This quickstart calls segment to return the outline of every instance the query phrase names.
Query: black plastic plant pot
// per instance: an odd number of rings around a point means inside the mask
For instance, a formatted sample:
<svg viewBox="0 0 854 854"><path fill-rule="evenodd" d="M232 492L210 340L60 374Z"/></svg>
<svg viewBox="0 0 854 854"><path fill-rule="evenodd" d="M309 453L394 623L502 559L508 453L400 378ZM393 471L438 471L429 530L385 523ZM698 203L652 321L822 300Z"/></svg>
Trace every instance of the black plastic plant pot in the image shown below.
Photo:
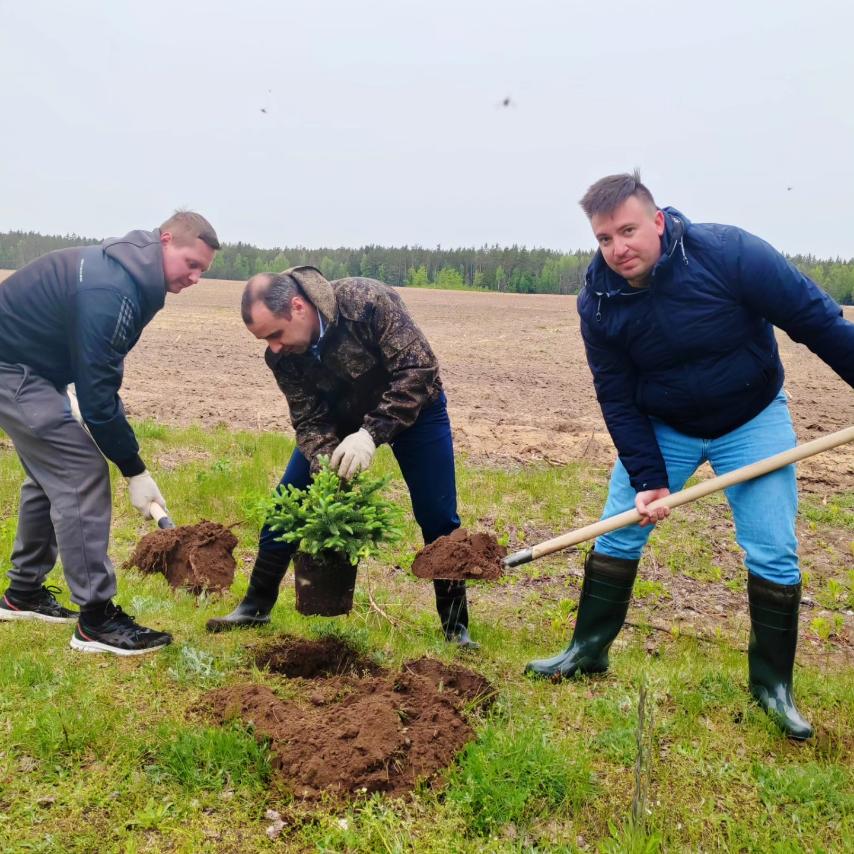
<svg viewBox="0 0 854 854"><path fill-rule="evenodd" d="M296 603L296 609L300 614L308 616L335 616L348 614L352 608L357 568L351 564L346 555L339 552L322 552L315 556L297 552L294 560Z"/></svg>

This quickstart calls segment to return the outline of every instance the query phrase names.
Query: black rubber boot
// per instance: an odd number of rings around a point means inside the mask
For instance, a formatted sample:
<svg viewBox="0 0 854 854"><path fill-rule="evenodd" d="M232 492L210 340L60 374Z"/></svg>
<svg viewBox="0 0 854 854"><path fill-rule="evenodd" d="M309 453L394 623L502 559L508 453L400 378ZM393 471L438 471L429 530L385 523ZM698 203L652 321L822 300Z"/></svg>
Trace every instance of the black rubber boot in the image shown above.
<svg viewBox="0 0 854 854"><path fill-rule="evenodd" d="M750 689L752 695L789 738L805 741L813 735L813 728L802 716L796 707L792 692L792 681L798 633L798 617L801 594L801 584L779 585L755 575L748 574L748 597L751 621L751 629L748 652Z"/></svg>
<svg viewBox="0 0 854 854"><path fill-rule="evenodd" d="M433 580L437 610L439 614L445 638L448 642L456 644L462 648L474 650L479 648L479 644L472 640L468 632L468 617L466 587L464 581Z"/></svg>
<svg viewBox="0 0 854 854"><path fill-rule="evenodd" d="M525 673L540 677L556 679L571 677L577 673L602 673L608 669L608 650L622 627L628 610L639 561L617 558L594 552L588 553L584 568L584 579L579 600L575 629L570 644L564 652L551 658L531 661L525 666Z"/></svg>
<svg viewBox="0 0 854 854"><path fill-rule="evenodd" d="M282 556L271 553L259 552L253 567L247 592L243 599L232 612L224 616L209 619L206 624L206 631L216 633L237 628L261 626L270 623L270 614L278 597L280 584L287 570L289 559L283 560Z"/></svg>

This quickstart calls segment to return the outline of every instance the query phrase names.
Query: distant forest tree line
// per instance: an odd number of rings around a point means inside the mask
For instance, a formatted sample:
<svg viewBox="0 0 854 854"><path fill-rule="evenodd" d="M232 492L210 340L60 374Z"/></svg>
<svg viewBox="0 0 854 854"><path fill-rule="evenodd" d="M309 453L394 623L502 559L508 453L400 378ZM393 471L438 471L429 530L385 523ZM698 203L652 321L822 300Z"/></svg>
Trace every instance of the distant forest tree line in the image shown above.
<svg viewBox="0 0 854 854"><path fill-rule="evenodd" d="M585 271L594 253L588 249L565 253L541 248L485 246L478 248L444 249L440 248L367 246L356 249L338 248L307 249L302 247L263 249L244 243L224 244L206 277L242 281L259 272L282 270L294 265L309 264L318 268L330 280L351 276L367 276L400 287L430 287L452 289L471 289L518 293L576 294L583 284ZM11 231L0 234L0 269L16 269L46 252L70 246L95 244L101 241L75 235L47 236L32 232ZM788 258L841 304L854 305L854 260L833 260L797 255Z"/></svg>

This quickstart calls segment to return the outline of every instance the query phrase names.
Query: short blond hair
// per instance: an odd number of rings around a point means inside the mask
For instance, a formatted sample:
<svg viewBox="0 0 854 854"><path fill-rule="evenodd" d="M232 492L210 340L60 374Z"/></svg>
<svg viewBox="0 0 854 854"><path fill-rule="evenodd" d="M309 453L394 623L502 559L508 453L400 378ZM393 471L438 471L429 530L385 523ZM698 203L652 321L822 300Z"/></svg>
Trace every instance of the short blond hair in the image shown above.
<svg viewBox="0 0 854 854"><path fill-rule="evenodd" d="M196 239L200 239L213 250L217 250L221 248L217 234L209 222L201 215L195 212L183 210L178 210L160 226L160 232L170 232L179 244L184 245L191 243Z"/></svg>

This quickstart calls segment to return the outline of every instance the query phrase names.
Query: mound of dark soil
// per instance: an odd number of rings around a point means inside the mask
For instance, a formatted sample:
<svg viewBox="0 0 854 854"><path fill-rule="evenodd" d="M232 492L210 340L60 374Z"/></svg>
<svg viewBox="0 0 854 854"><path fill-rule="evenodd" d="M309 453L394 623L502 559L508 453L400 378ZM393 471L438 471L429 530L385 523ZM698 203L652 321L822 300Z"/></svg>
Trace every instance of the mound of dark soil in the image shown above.
<svg viewBox="0 0 854 854"><path fill-rule="evenodd" d="M197 524L156 531L142 537L131 556L124 564L125 568L134 566L144 573L162 573L173 588L185 588L197 594L204 592L220 592L228 589L233 581L236 565L233 555L237 540L231 530L217 523L204 520Z"/></svg>
<svg viewBox="0 0 854 854"><path fill-rule="evenodd" d="M503 575L502 559L507 553L507 549L499 544L493 535L486 533L469 533L466 529L460 528L448 535L440 538L429 544L416 555L412 565L412 571L418 578L433 579L460 580L466 579L495 580Z"/></svg>
<svg viewBox="0 0 854 854"><path fill-rule="evenodd" d="M427 658L407 663L399 672L361 678L335 677L315 681L307 703L281 701L270 688L248 683L213 690L203 700L198 709L219 723L236 718L252 725L257 736L269 740L276 770L296 797L311 800L327 795L344 797L379 791L398 796L411 790L419 780L434 780L475 734L465 718L466 711L492 701L492 687L480 674Z"/></svg>
<svg viewBox="0 0 854 854"><path fill-rule="evenodd" d="M283 636L255 651L254 659L257 666L287 677L313 678L320 676L341 676L351 674L377 674L383 672L381 667L360 653L344 641L331 636L315 640L294 636Z"/></svg>

